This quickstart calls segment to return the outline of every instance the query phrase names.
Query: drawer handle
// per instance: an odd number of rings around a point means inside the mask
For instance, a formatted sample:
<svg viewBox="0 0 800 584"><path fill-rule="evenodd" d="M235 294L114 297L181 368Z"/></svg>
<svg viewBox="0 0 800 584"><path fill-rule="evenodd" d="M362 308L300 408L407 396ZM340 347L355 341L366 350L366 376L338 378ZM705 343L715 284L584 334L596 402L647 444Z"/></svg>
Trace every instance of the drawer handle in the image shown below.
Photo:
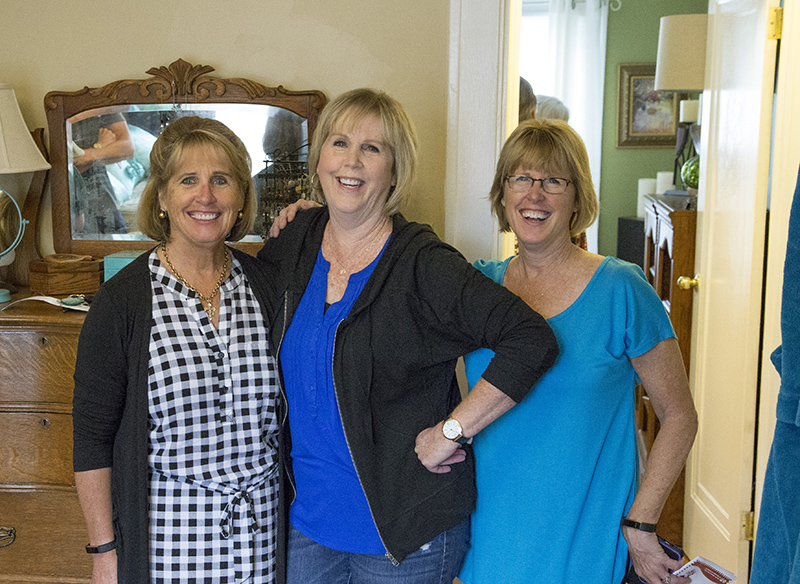
<svg viewBox="0 0 800 584"><path fill-rule="evenodd" d="M39 425L43 428L45 429L50 427L51 426L51 422L48 418L44 418L40 420Z"/></svg>
<svg viewBox="0 0 800 584"><path fill-rule="evenodd" d="M42 336L37 341L40 347L44 348L48 346L50 342L48 338L44 336Z"/></svg>
<svg viewBox="0 0 800 584"><path fill-rule="evenodd" d="M14 527L4 527L0 526L0 548L9 546L15 541L16 535L16 531Z"/></svg>

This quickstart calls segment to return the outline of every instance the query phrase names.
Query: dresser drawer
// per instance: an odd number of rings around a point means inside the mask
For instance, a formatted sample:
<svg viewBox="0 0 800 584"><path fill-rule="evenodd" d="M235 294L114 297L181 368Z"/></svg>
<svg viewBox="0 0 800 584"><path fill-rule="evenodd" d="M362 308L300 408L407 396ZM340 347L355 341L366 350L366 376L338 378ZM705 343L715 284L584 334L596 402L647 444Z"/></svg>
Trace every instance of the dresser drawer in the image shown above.
<svg viewBox="0 0 800 584"><path fill-rule="evenodd" d="M89 540L76 492L70 489L59 491L29 491L11 492L0 489L0 526L15 529L16 538L10 545L0 548L0 583L41 582L80 583L91 581L92 558L85 552L84 547Z"/></svg>
<svg viewBox="0 0 800 584"><path fill-rule="evenodd" d="M4 402L52 402L71 403L74 384L72 377L75 366L79 330L53 327L34 330L27 330L14 328L0 329L0 405Z"/></svg>
<svg viewBox="0 0 800 584"><path fill-rule="evenodd" d="M0 486L17 484L30 485L47 485L70 486L74 485L74 476L72 462L72 415L34 412L14 412L0 411L0 428L7 429L0 442ZM0 505L0 514L4 508Z"/></svg>

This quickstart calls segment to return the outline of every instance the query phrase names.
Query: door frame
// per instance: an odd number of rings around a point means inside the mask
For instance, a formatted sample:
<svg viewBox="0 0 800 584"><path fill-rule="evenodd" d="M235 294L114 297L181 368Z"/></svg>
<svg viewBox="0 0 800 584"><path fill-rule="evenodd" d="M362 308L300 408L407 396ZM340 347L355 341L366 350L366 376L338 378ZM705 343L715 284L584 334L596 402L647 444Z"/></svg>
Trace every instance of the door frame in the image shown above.
<svg viewBox="0 0 800 584"><path fill-rule="evenodd" d="M497 222L492 215L488 195L498 157L506 136L506 107L518 102L518 86L510 85L511 68L517 69L517 59L509 59L512 50L518 50L518 42L512 22L514 12L521 13L521 0L450 0L450 55L448 87L447 140L445 195L445 240L456 248L471 262L477 259L501 259L502 241Z"/></svg>
<svg viewBox="0 0 800 584"><path fill-rule="evenodd" d="M767 463L776 424L776 413L780 379L769 358L773 350L781 344L780 316L783 279L783 269L787 246L789 217L800 164L800 108L795 107L800 99L800 7L797 2L784 2L782 38L780 42L780 60L776 87L770 194L770 219L764 301L764 333L756 456L755 480L756 484L755 503L755 522L757 527Z"/></svg>

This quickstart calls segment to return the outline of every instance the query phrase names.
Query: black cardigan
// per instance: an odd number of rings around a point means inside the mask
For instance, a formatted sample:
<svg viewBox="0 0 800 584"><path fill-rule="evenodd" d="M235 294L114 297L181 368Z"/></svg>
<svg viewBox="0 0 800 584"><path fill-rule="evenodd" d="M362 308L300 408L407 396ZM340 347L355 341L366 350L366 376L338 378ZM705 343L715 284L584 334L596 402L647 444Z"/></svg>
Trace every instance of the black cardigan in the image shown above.
<svg viewBox="0 0 800 584"><path fill-rule="evenodd" d="M347 318L338 326L334 349L333 370L337 399L348 445L380 535L389 556L398 561L470 515L476 499L474 460L467 445L468 459L445 474L432 474L420 463L414 451L417 433L447 418L461 398L454 370L458 357L483 346L497 353L482 377L519 403L555 360L558 352L555 336L542 317L529 308L520 298L474 269L456 250L440 241L429 227L407 221L399 214L394 216L392 235L374 271ZM279 278L270 303L276 307L270 326L270 344L280 363L281 342L311 275L328 217L326 207L301 212L279 237L268 241L258 255Z"/></svg>
<svg viewBox="0 0 800 584"><path fill-rule="evenodd" d="M80 334L76 367L73 406L74 471L82 471L111 467L114 533L117 540L119 584L149 582L148 453L149 444L147 388L150 334L152 325L152 292L147 263L150 252L145 252L102 286L93 301ZM266 316L270 314L267 290L274 278L267 270L267 265L240 251L232 249L233 254L240 262L250 285ZM279 584L285 580L285 512L279 512L277 563ZM284 408L279 414L282 420L286 417Z"/></svg>

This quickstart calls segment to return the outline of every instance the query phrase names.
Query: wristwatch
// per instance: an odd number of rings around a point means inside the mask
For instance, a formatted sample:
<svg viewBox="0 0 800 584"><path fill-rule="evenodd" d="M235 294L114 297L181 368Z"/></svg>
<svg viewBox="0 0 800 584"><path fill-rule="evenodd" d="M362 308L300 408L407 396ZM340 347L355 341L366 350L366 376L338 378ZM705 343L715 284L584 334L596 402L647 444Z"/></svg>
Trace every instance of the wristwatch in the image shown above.
<svg viewBox="0 0 800 584"><path fill-rule="evenodd" d="M443 422L442 431L445 438L463 445L468 442L469 438L463 436L462 426L455 418L449 417Z"/></svg>

